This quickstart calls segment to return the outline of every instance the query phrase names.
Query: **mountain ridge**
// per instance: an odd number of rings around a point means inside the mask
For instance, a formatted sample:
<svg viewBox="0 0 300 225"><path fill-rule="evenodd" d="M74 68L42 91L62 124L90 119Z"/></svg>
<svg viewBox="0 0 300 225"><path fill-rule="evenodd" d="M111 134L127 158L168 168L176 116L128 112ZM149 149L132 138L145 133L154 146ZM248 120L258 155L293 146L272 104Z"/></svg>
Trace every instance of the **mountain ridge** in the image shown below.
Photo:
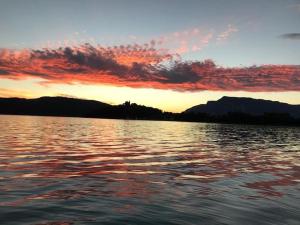
<svg viewBox="0 0 300 225"><path fill-rule="evenodd" d="M204 113L214 115L224 115L230 113L244 113L252 115L262 115L266 113L287 113L296 118L300 118L300 105L294 105L277 101L266 100L262 99L257 99L246 97L232 97L224 96L218 100L214 101L209 101L205 104L200 104L192 107L184 111L183 113Z"/></svg>
<svg viewBox="0 0 300 225"><path fill-rule="evenodd" d="M64 97L58 96L54 97L44 96L35 99L17 98L0 98L0 114L25 115L52 116L78 117L97 118L126 119L151 120L183 121L196 122L236 123L249 124L294 125L300 125L300 105L293 105L276 101L272 101L260 99L256 99L245 97L231 97L225 96L215 101L209 101L205 104L196 105L180 113L165 112L159 109L147 106L135 104L128 101L123 104L117 105L113 105L95 100L89 100L70 97Z"/></svg>

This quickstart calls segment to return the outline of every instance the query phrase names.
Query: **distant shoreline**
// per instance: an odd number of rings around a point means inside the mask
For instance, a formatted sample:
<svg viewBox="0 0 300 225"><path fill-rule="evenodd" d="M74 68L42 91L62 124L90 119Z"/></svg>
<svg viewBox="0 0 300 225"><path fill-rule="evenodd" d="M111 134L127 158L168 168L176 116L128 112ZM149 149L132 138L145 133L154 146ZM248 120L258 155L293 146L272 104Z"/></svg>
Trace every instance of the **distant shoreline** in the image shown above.
<svg viewBox="0 0 300 225"><path fill-rule="evenodd" d="M235 125L239 125L260 126L268 126L277 127L275 126L282 127L296 127L296 128L300 127L300 122L293 124L286 124L266 123L265 124L259 123L246 123L232 122L228 122L206 121L198 121L178 120L157 119L143 119L123 118L115 118L95 117L91 117L75 116L71 116L65 115L67 116L57 115L59 116L53 115L40 115L20 114L4 114L0 113L0 116L18 116L39 117L49 117L54 118L52 117L64 118L85 119L89 119L118 120L139 121L160 122L172 122L189 123L193 123L214 124L219 124L230 125L230 124Z"/></svg>
<svg viewBox="0 0 300 225"><path fill-rule="evenodd" d="M120 105L112 105L92 100L88 100L60 97L42 97L35 99L7 98L0 98L0 114L5 115L43 116L65 117L84 118L116 119L131 120L160 121L193 122L229 124L262 125L289 126L300 126L300 106L296 105L291 105L284 103L245 98L224 97L217 101L209 102L205 105L201 105L195 106L181 113L177 113L165 112L159 109L128 102Z"/></svg>

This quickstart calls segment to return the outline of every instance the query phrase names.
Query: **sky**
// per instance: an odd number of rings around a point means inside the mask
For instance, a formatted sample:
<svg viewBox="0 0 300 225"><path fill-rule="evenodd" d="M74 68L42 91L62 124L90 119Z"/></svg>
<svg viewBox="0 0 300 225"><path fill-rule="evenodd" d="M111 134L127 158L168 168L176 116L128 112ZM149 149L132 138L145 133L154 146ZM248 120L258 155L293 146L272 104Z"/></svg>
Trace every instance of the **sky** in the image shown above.
<svg viewBox="0 0 300 225"><path fill-rule="evenodd" d="M120 104L128 100L144 105L156 107L166 111L180 112L192 106L227 96L249 97L273 100L295 104L300 104L300 0L213 0L209 1L193 0L112 0L108 1L94 0L26 0L0 0L0 97L22 97L31 98L43 96L63 96L97 100L113 104Z"/></svg>

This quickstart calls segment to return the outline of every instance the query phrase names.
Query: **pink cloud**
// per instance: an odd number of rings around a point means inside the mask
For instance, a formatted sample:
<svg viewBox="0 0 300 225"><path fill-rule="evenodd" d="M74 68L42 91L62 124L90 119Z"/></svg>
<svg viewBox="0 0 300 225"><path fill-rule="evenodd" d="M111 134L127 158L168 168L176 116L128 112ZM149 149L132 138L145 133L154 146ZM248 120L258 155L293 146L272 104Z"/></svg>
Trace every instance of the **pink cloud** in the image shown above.
<svg viewBox="0 0 300 225"><path fill-rule="evenodd" d="M218 43L226 41L233 33L238 32L238 29L234 26L230 24L229 24L226 30L222 32L218 35L217 36L216 40L218 41L216 42L220 42Z"/></svg>

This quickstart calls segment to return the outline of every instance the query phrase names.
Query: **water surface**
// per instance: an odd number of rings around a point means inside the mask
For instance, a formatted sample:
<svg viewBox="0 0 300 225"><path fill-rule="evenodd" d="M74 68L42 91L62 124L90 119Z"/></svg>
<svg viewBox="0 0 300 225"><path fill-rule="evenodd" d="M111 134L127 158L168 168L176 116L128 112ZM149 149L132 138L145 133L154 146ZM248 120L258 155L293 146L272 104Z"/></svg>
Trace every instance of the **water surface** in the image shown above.
<svg viewBox="0 0 300 225"><path fill-rule="evenodd" d="M92 224L178 224L182 225L191 224L283 224L300 224L300 140L300 129L291 127L254 126L175 122L118 120L22 116L0 116L0 224L41 224L45 225Z"/></svg>

